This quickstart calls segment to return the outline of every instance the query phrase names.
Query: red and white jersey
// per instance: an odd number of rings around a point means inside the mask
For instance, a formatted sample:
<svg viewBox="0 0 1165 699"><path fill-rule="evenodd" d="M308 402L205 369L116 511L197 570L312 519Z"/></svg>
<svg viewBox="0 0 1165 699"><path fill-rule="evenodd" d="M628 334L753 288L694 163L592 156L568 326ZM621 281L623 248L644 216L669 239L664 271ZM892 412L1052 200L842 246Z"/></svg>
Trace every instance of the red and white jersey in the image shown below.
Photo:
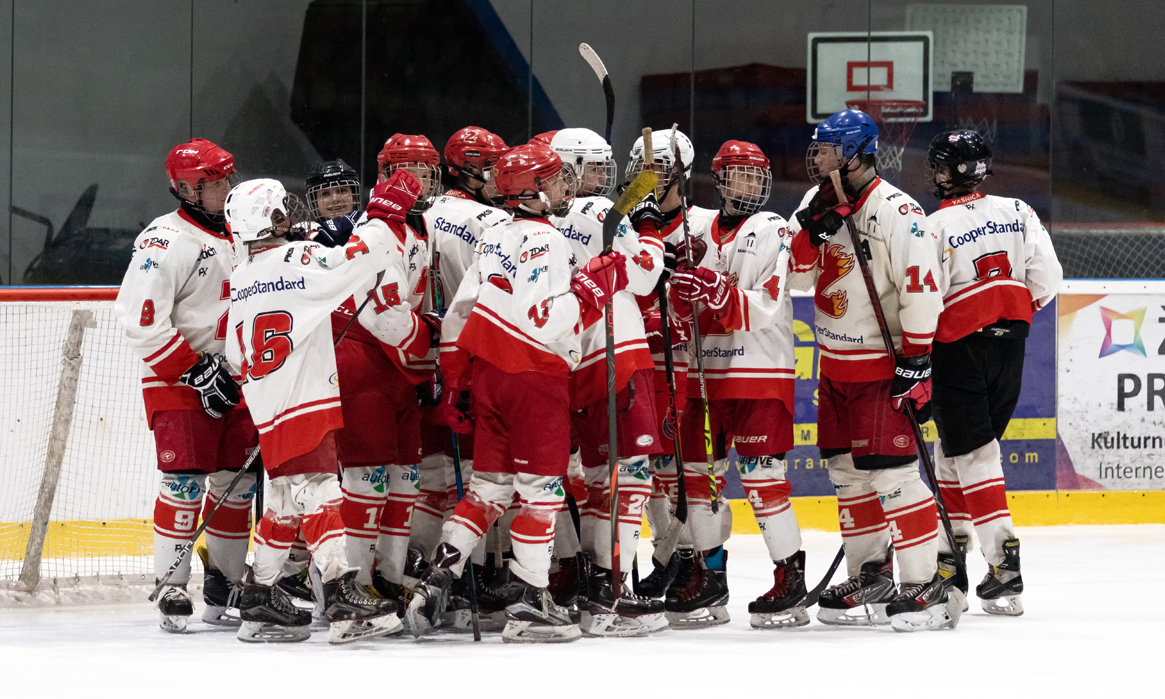
<svg viewBox="0 0 1165 699"><path fill-rule="evenodd" d="M333 310L382 270L391 266L397 238L386 230L366 225L342 247L327 248L308 240L266 248L250 254L232 275L229 322L233 336L227 347L227 360L244 378L242 389L258 430L264 465L269 469L315 448L327 432L343 426L330 316Z"/></svg>
<svg viewBox="0 0 1165 699"><path fill-rule="evenodd" d="M707 242L707 251L697 266L726 275L730 289L729 302L718 320L706 308L701 310L700 323L703 358L709 399L751 399L774 398L783 400L792 415L794 411L794 357L792 327L792 301L786 289L792 237L786 221L775 213L761 212L748 217L733 230L721 230L719 217L700 217L700 228L692 230L694 238ZM698 384L688 385L688 395L699 395ZM690 381L699 381L694 375L689 374Z"/></svg>
<svg viewBox="0 0 1165 699"><path fill-rule="evenodd" d="M641 236L626 223L621 223L612 248L626 257L627 288L615 294L612 303L616 360L616 390L623 390L636 370L654 368L645 335L642 312L634 297L652 295L663 267L663 243L659 237ZM570 245L573 256L572 267L578 268L602 253L602 225L613 204L605 197L580 197L575 199L567 215L550 219ZM583 330L581 339L582 357L571 378L571 408L577 410L592 404L606 396L606 332L604 323L597 323Z"/></svg>
<svg viewBox="0 0 1165 699"><path fill-rule="evenodd" d="M227 314L230 304L230 274L239 261L235 244L229 235L204 228L180 209L154 220L136 239L131 262L123 279L114 308L115 314L125 330L127 342L143 361L142 384L148 422L151 426L154 413L160 410L202 410L197 391L178 382L183 373L197 362L199 354L208 352L224 356L228 327Z"/></svg>
<svg viewBox="0 0 1165 699"><path fill-rule="evenodd" d="M1032 314L1047 305L1059 290L1064 275L1049 236L1033 209L1021 200L976 193L943 201L938 210L927 219L928 226L938 237L943 249L944 309L939 321L936 339L941 342L952 342L1001 319L1020 320L1030 323Z"/></svg>
<svg viewBox="0 0 1165 699"><path fill-rule="evenodd" d="M436 200L432 206L423 216L428 228L430 243L439 259L441 297L448 305L456 294L467 271L475 260L475 253L484 231L496 225L512 220L512 216L504 210L483 204L461 190L451 189Z"/></svg>
<svg viewBox="0 0 1165 699"><path fill-rule="evenodd" d="M430 352L430 328L420 319L429 289L429 254L428 241L408 224L360 218L354 233L363 237L371 235L370 230L393 241L392 253L388 258L389 263L381 275L371 275L353 296L345 300L333 314L332 321L334 337L338 337L345 327L349 328L344 341L352 340L381 345L388 357L413 384L432 378L436 368L435 352ZM356 322L348 325L354 312L366 302Z"/></svg>
<svg viewBox="0 0 1165 699"><path fill-rule="evenodd" d="M938 236L931 230L921 206L897 188L877 178L854 206L853 214L889 330L897 351L908 357L929 352L942 308L943 270ZM854 249L853 238L847 223L821 247L814 247L794 217L789 229L798 232L793 241L793 273L790 277L790 288L815 291L815 331L821 354L821 374L837 382L860 382L892 379L895 368L887 353ZM808 192L797 210L805 208L817 192L816 186Z"/></svg>
<svg viewBox="0 0 1165 699"><path fill-rule="evenodd" d="M487 230L479 244L477 258L464 279L446 314L442 327L441 366L446 378L465 374L470 355L480 357L507 373L534 371L567 378L581 360L580 336L582 329L579 301L569 286L577 266L571 262L572 254L569 244L547 219L539 218L522 218Z"/></svg>

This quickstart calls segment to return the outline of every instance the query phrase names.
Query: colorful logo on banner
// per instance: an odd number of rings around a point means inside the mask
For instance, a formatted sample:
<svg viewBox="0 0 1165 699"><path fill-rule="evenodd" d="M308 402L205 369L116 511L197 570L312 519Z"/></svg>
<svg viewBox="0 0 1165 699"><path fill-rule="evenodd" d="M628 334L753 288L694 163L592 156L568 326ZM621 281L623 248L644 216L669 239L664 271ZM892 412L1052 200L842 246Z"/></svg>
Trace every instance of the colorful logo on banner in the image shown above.
<svg viewBox="0 0 1165 699"><path fill-rule="evenodd" d="M1105 328L1105 336L1100 349L1099 357L1105 357L1121 351L1125 351L1145 357L1146 353L1141 335L1141 329L1146 311L1145 307L1126 313L1121 313L1100 306L1100 315ZM1133 343L1121 344L1113 343L1113 321L1122 320L1133 321Z"/></svg>

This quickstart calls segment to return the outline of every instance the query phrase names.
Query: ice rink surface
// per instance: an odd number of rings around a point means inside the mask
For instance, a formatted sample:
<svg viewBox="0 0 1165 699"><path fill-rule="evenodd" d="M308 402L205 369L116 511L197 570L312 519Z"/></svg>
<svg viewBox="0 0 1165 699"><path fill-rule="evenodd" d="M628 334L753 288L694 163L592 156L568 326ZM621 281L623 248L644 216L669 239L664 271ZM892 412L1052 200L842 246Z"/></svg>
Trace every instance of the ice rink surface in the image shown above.
<svg viewBox="0 0 1165 699"><path fill-rule="evenodd" d="M440 632L420 642L404 636L331 648L320 630L305 644L245 645L230 632L193 622L187 635L169 635L157 629L154 610L147 604L0 611L0 697L250 697L300 699L307 697L595 697L701 698L705 696L890 698L913 697L1091 697L1162 696L1165 641L1165 607L1156 600L1165 584L1165 525L1021 528L1025 615L1018 618L990 617L981 611L972 591L971 607L956 630L902 635L887 628L836 628L818 623L788 631L758 631L748 627L747 602L771 587L771 564L760 536L735 536L728 542L732 623L718 628L683 632L668 630L644 639L585 639L562 646L508 646L495 634L474 645L469 636ZM840 544L837 533L805 532L809 585L820 579ZM973 584L983 576L986 565L976 551L968 561Z"/></svg>

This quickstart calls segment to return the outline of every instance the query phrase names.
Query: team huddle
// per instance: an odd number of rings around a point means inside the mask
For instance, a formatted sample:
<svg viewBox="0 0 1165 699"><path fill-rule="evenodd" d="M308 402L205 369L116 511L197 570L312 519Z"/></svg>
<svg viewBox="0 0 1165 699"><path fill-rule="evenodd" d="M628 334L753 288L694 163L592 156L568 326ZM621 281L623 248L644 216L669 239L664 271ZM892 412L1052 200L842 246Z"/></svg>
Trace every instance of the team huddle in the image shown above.
<svg viewBox="0 0 1165 699"><path fill-rule="evenodd" d="M193 611L189 545L203 517L203 622L237 627L244 642L304 641L320 625L334 644L408 631L418 637L440 628L498 632L506 642L565 642L588 636L625 637L728 623L727 550L733 515L723 495L730 451L773 564L774 586L747 606L753 628L782 629L810 624L809 607L825 625L888 624L901 631L953 628L967 605L966 557L974 530L989 570L975 591L989 614L1022 615L1019 543L1008 511L999 444L1019 398L1026 335L1034 314L1055 296L1063 277L1048 235L1025 202L980 193L992 160L986 142L972 131L936 135L927 154L928 177L940 207L928 217L915 200L876 175L878 128L864 112L846 109L817 126L806 158L812 187L789 219L763 210L772 187L769 160L754 143L727 141L711 161L719 209L688 205L694 146L678 129L646 131L631 151L621 184L608 142L587 128L559 129L512 148L484 128L466 127L451 136L441 155L426 136L393 135L378 154L378 180L366 200L357 173L340 160L319 163L307 176L305 203L272 178L234 183L234 157L198 138L172 149L165 166L178 209L155 220L140 235L114 308L132 348L143 359L142 390L162 476L154 513L159 622L166 631L183 632ZM819 352L817 444L836 490L847 580L810 592L784 459L794 445L794 341L791 290L812 291ZM918 423L935 420L934 472L949 531L919 468ZM644 514L652 527L651 571L630 577ZM260 491L263 515L252 531L250 512Z"/></svg>

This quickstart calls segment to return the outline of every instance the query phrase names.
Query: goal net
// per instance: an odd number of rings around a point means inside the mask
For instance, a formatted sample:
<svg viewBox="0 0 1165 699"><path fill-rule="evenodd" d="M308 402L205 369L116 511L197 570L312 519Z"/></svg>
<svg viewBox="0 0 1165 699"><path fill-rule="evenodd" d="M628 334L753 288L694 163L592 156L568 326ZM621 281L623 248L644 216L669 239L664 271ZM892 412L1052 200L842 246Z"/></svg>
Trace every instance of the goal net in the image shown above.
<svg viewBox="0 0 1165 699"><path fill-rule="evenodd" d="M0 291L0 381L5 398L0 407L0 604L49 604L143 598L153 581L152 511L158 484L153 437L147 426L140 388L140 362L126 343L112 310L117 289L87 290L12 290Z"/></svg>

